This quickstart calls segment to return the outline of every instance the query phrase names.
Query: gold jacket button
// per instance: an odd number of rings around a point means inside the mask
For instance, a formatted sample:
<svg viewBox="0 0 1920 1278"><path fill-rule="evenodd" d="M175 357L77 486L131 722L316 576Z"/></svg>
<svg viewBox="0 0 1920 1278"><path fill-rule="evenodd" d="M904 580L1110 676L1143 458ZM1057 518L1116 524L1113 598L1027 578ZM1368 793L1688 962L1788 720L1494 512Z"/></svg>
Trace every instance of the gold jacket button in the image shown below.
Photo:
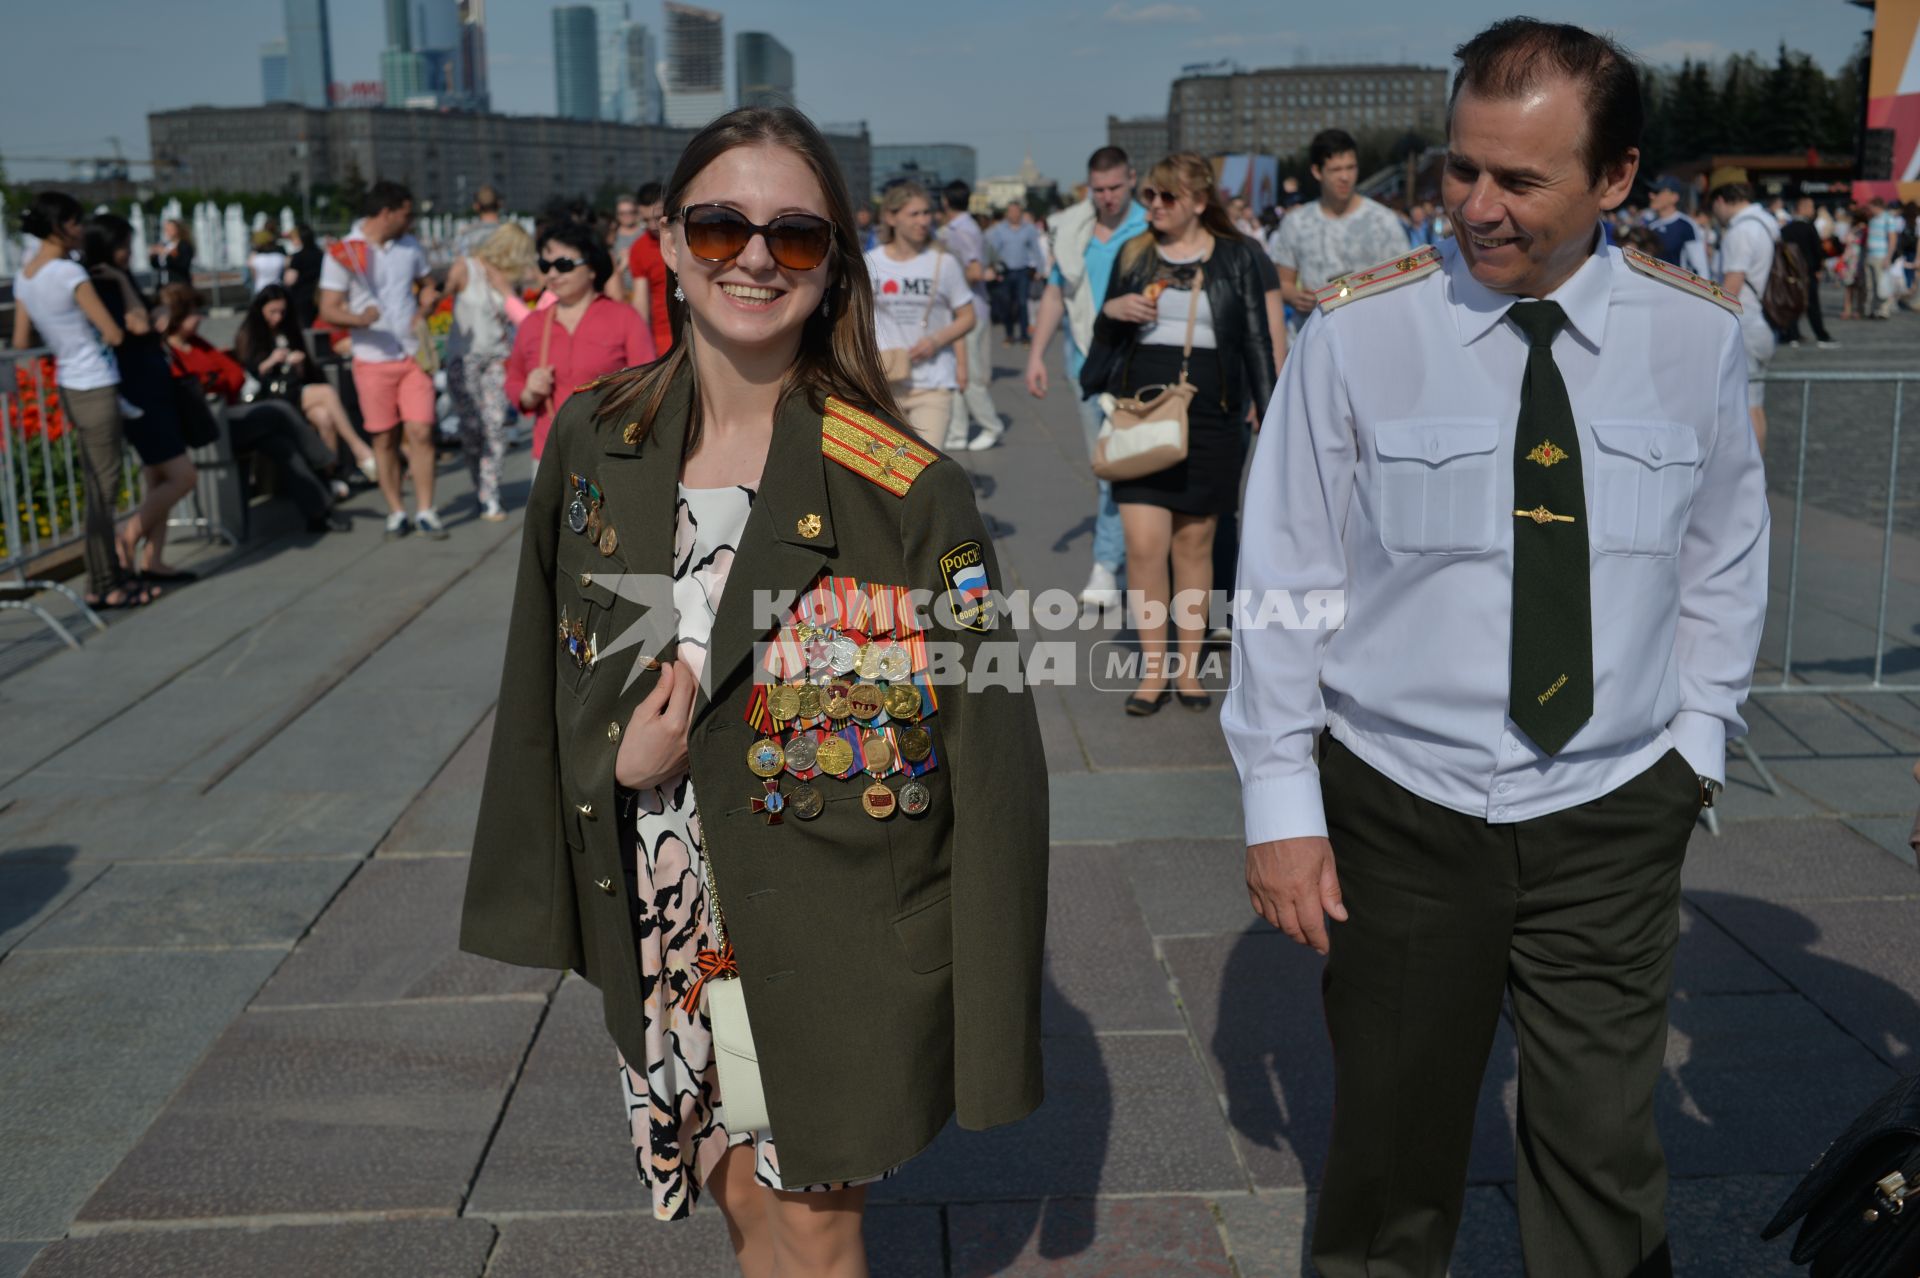
<svg viewBox="0 0 1920 1278"><path fill-rule="evenodd" d="M620 740L622 729L617 721L610 721L606 730L607 739L611 742L617 742Z"/></svg>
<svg viewBox="0 0 1920 1278"><path fill-rule="evenodd" d="M614 887L612 878L601 878L596 881L596 886L600 888L603 892L609 895L614 894Z"/></svg>
<svg viewBox="0 0 1920 1278"><path fill-rule="evenodd" d="M580 588L585 589L591 587L593 580L593 575L589 572L584 572L579 574L578 581Z"/></svg>
<svg viewBox="0 0 1920 1278"><path fill-rule="evenodd" d="M592 804L583 802L576 805L576 810L584 817L592 818L594 811Z"/></svg>

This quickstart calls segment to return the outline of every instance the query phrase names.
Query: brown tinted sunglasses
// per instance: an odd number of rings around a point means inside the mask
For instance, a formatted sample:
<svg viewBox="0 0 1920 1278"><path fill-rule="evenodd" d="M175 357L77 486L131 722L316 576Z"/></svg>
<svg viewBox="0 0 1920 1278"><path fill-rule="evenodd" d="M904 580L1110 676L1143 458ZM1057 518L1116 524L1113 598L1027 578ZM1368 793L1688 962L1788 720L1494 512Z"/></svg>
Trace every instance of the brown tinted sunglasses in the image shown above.
<svg viewBox="0 0 1920 1278"><path fill-rule="evenodd" d="M755 235L763 236L771 257L781 266L796 271L812 270L824 261L835 238L833 224L824 218L804 213L783 214L766 224L756 224L732 207L716 204L689 204L672 216L680 221L686 246L693 255L708 262L729 262L743 253Z"/></svg>

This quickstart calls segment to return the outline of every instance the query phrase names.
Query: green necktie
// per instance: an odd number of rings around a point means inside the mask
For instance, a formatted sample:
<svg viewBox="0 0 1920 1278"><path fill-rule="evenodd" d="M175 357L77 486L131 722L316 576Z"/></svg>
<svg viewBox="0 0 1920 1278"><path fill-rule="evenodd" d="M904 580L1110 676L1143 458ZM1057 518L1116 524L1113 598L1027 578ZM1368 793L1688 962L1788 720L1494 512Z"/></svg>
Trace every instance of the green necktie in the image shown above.
<svg viewBox="0 0 1920 1278"><path fill-rule="evenodd" d="M1530 341L1514 449L1515 510L1509 716L1546 753L1554 756L1592 715L1593 693L1589 547L1579 444L1567 389L1551 353L1553 339L1567 321L1559 304L1541 301L1516 304L1506 314Z"/></svg>

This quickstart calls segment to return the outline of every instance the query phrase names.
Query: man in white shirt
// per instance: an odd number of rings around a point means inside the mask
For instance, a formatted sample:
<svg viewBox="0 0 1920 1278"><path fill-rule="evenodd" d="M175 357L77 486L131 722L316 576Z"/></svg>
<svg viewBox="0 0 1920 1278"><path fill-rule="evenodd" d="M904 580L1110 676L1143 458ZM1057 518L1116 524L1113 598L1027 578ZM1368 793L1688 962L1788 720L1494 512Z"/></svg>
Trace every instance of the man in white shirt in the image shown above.
<svg viewBox="0 0 1920 1278"><path fill-rule="evenodd" d="M967 368L963 392L953 398L950 426L943 447L948 452L989 449L1000 441L1005 427L991 394L990 305L985 282L984 233L968 211L972 188L957 178L943 190L943 202L949 216L940 234L941 241L961 265L974 295L975 325L963 339ZM981 433L969 443L969 425L978 425Z"/></svg>
<svg viewBox="0 0 1920 1278"><path fill-rule="evenodd" d="M410 192L398 183L382 180L369 190L362 218L323 261L318 294L321 319L349 331L355 387L364 422L375 451L380 487L390 509L385 529L389 539L405 535L408 525L402 501L400 455L403 449L417 504L412 527L422 535L438 540L448 536L433 506L435 390L431 379L416 360L419 342L414 323L438 301L425 252L409 231L414 207Z"/></svg>
<svg viewBox="0 0 1920 1278"><path fill-rule="evenodd" d="M1356 140L1343 130L1328 129L1315 136L1309 147L1310 171L1320 186L1319 200L1290 209L1282 221L1271 257L1279 272L1282 296L1302 322L1316 305L1315 294L1338 276L1405 255L1409 239L1398 217L1384 205L1356 193L1359 171Z"/></svg>
<svg viewBox="0 0 1920 1278"><path fill-rule="evenodd" d="M1710 197L1714 218L1723 229L1719 253L1721 286L1728 296L1740 302L1740 327L1747 355L1749 404L1752 429L1763 453L1765 444L1766 420L1764 409L1765 384L1762 380L1778 343L1763 311L1762 302L1770 278L1775 246L1781 233L1771 214L1753 202L1753 189L1744 182L1736 181L1717 186Z"/></svg>
<svg viewBox="0 0 1920 1278"><path fill-rule="evenodd" d="M1329 956L1322 984L1338 1094L1312 1259L1325 1278L1442 1278L1461 1214L1475 1105L1504 1000L1510 997L1521 1072L1516 1196L1527 1272L1564 1278L1667 1275L1664 1160L1653 1118L1677 934L1681 863L1700 809L1722 782L1726 739L1737 734L1765 610L1768 515L1760 459L1745 414L1746 357L1736 318L1707 283L1605 244L1596 226L1631 190L1643 114L1634 61L1613 42L1574 27L1509 18L1460 47L1442 192L1455 240L1329 289L1293 347L1254 454L1244 510L1234 666L1222 723L1242 780L1250 897L1267 921Z"/></svg>

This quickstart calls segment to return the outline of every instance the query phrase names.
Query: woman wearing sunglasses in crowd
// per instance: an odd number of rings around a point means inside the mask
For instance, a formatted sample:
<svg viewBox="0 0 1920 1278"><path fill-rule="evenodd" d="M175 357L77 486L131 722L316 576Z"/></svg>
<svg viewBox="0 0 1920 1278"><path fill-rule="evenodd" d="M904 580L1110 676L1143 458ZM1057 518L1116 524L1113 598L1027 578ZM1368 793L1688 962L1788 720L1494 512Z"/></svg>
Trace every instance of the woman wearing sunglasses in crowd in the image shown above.
<svg viewBox="0 0 1920 1278"><path fill-rule="evenodd" d="M1257 246L1234 227L1221 200L1209 162L1184 152L1160 160L1140 189L1150 228L1122 246L1080 378L1083 393L1125 395L1186 379L1197 387L1188 404L1189 456L1163 471L1112 485L1125 533L1130 588L1161 609L1160 624L1138 626L1147 676L1124 704L1128 715L1151 715L1176 693L1184 707L1204 712L1212 699L1199 685L1199 662L1206 625L1206 601L1214 583L1212 552L1218 519L1236 510L1247 442L1241 426L1250 405L1266 405L1277 375ZM1179 662L1169 663L1166 610L1173 598ZM1191 332L1191 357L1182 356Z"/></svg>
<svg viewBox="0 0 1920 1278"><path fill-rule="evenodd" d="M703 1192L723 1209L742 1274L862 1278L864 1188L920 1152L954 1113L970 1129L1016 1121L1040 1103L1039 1003L1048 852L1046 773L1032 700L1019 676L1017 635L994 626L996 563L965 469L922 443L901 423L875 347L872 293L845 184L825 138L793 109L742 108L716 119L689 142L667 188L662 257L676 277L673 348L657 365L610 376L570 401L534 485L462 929L464 948L511 962L582 970L603 992L642 1178L657 1218L684 1219ZM738 1031L742 996L758 1066L715 1058L714 1025ZM1003 678L950 679L991 664Z"/></svg>
<svg viewBox="0 0 1920 1278"><path fill-rule="evenodd" d="M535 267L553 302L518 326L506 365L505 394L521 411L535 415L531 452L536 463L542 458L555 416L576 389L609 373L653 362L655 353L650 331L631 306L610 299L601 291L613 272L612 259L595 230L579 222L561 221L542 229Z"/></svg>

